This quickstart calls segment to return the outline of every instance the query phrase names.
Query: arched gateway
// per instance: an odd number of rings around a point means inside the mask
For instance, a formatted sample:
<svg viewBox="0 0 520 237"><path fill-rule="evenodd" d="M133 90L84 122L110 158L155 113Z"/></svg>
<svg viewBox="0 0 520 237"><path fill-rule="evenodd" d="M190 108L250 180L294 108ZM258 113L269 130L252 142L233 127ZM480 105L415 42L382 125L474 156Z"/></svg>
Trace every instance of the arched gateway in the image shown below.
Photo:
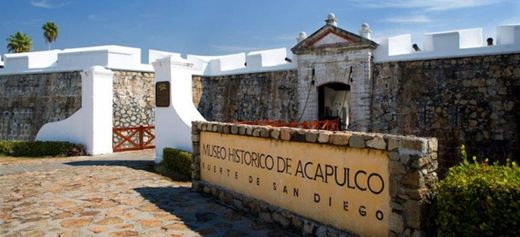
<svg viewBox="0 0 520 237"><path fill-rule="evenodd" d="M378 45L370 39L368 25L363 25L361 32L362 36L349 32L338 27L334 17L332 14L326 21L326 25L306 38L304 33L300 34L299 43L291 49L297 60L298 82L298 95L300 120L314 120L335 117L341 118L342 128L359 131L370 131L370 108L372 97L372 81L371 68L373 63L372 56L372 51Z"/></svg>

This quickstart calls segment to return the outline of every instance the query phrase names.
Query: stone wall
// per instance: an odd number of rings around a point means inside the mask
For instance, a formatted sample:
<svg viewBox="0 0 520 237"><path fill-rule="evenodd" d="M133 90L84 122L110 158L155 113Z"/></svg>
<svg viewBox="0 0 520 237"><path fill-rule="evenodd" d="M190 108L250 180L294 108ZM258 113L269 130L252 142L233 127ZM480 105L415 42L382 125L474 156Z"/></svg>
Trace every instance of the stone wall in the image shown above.
<svg viewBox="0 0 520 237"><path fill-rule="evenodd" d="M375 64L374 71L374 100L372 110L372 127L375 132L380 132L400 134L411 134L419 136L430 136L439 138L439 154L442 167L447 167L458 161L458 147L464 143L470 155L476 155L480 158L489 158L502 160L506 158L518 159L520 152L520 83L520 54L510 54L500 55L404 62L392 62Z"/></svg>
<svg viewBox="0 0 520 237"><path fill-rule="evenodd" d="M155 104L154 77L154 72L122 71L114 70L113 88L114 92L113 103L113 127L136 127L142 125L154 125L154 108Z"/></svg>
<svg viewBox="0 0 520 237"><path fill-rule="evenodd" d="M339 149L344 148L357 150L362 149L371 154L370 151L384 151L389 177L384 177L388 182L389 195L388 200L391 213L387 213L381 220L388 221L388 229L384 231L390 236L426 236L431 227L430 205L429 198L437 181L436 169L438 165L437 158L437 140L433 138L420 138L416 137L354 132L333 132L321 130L313 130L293 128L278 128L267 126L257 126L212 122L192 122L193 157L192 170L192 189L212 196L220 202L256 216L262 221L274 223L291 230L302 236L359 236L361 233L353 233L348 230L341 230L305 217L281 207L273 205L256 197L242 194L206 181L201 176L201 155L202 133L230 134L246 138L253 137L274 141L281 141L312 145L335 146ZM219 174L223 174L224 162L233 163L221 157L215 159L222 163ZM246 178L248 174L259 176L263 169L253 174L249 173L245 175L235 173L234 177ZM212 173L218 174L218 169L214 168ZM320 157L314 157L316 162L321 161ZM345 155L345 159L354 158ZM282 183L287 180L280 180Z"/></svg>
<svg viewBox="0 0 520 237"><path fill-rule="evenodd" d="M292 70L283 71L267 72L212 77L193 76L193 100L195 105L204 118L210 121L234 121L238 120L242 121L263 120L267 119L278 120L296 120L298 115L297 86L298 80L296 71Z"/></svg>
<svg viewBox="0 0 520 237"><path fill-rule="evenodd" d="M36 74L6 75L0 76L0 139L19 140L23 140L27 141L34 140L39 130L44 124L65 119L81 108L81 76L79 71L72 72L63 72Z"/></svg>

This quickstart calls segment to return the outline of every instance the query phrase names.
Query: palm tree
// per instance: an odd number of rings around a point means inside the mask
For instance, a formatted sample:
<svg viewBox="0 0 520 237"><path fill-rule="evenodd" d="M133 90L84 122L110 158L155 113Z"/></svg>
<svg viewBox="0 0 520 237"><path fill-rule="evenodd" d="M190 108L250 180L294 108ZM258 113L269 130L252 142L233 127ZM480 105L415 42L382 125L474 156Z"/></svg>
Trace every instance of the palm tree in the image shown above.
<svg viewBox="0 0 520 237"><path fill-rule="evenodd" d="M8 39L6 40L8 41L7 48L9 52L17 53L28 52L32 50L32 39L26 34L20 32L16 32L14 35L10 35Z"/></svg>
<svg viewBox="0 0 520 237"><path fill-rule="evenodd" d="M58 27L54 22L50 21L49 21L42 26L42 30L44 31L44 37L49 47L49 51L51 48L51 44L56 41L59 31Z"/></svg>

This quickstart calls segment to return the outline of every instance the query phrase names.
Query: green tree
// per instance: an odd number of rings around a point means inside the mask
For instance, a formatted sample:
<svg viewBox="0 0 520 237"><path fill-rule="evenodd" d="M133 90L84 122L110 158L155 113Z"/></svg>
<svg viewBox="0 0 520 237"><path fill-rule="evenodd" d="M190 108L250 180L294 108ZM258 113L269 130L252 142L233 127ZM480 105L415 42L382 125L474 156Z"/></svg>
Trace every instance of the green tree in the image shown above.
<svg viewBox="0 0 520 237"><path fill-rule="evenodd" d="M9 52L17 53L28 52L32 50L32 39L26 34L20 32L16 32L14 35L10 35L8 39L7 37L8 45L7 43L7 48Z"/></svg>
<svg viewBox="0 0 520 237"><path fill-rule="evenodd" d="M59 31L58 27L54 22L50 21L41 26L44 34L44 37L46 41L48 43L49 51L51 48L51 44L56 41Z"/></svg>

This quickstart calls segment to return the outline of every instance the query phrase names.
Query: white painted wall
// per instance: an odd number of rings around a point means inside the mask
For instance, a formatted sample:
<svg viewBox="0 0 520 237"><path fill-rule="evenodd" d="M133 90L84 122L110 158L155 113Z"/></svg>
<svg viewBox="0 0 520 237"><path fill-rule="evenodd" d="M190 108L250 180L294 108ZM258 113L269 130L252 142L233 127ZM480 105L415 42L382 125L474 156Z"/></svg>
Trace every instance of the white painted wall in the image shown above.
<svg viewBox="0 0 520 237"><path fill-rule="evenodd" d="M248 53L241 53L229 55L217 56L188 55L187 60L194 64L194 68L200 72L199 75L208 76L219 76L237 74L253 73L257 72L274 71L287 70L296 69L296 62L290 63L284 60L286 57L293 58L287 55L287 49L283 48L278 48L276 49L272 49L259 51L255 51Z"/></svg>
<svg viewBox="0 0 520 237"><path fill-rule="evenodd" d="M84 70L96 65L112 69L139 71L153 72L153 67L148 64L141 64L141 50L137 48L126 47L114 45L100 46L68 49L25 53L9 54L5 54L5 68L0 71L0 75L11 74L45 73L50 72L71 71Z"/></svg>
<svg viewBox="0 0 520 237"><path fill-rule="evenodd" d="M191 130L191 125L192 121L206 121L193 104L192 87L192 75L200 71L195 70L193 63L174 55L170 55L153 63L155 71L155 82L166 81L170 81L170 88L171 102L169 107L159 107L155 108L156 154L155 162L159 164L162 160L164 147L170 147L188 151L192 151Z"/></svg>
<svg viewBox="0 0 520 237"><path fill-rule="evenodd" d="M64 120L45 124L39 131L35 140L46 141L68 141L74 143L84 144L88 154L95 155L99 154L112 153L112 127L113 113L112 109L113 85L113 72L100 66L95 66L81 73L82 81L82 107L70 117Z"/></svg>
<svg viewBox="0 0 520 237"><path fill-rule="evenodd" d="M409 35L404 35L388 38L381 41L379 46L374 50L374 62L404 61L423 60L442 58L465 57L484 55L491 55L512 53L516 53L520 52L520 25L508 25L506 26L498 26L496 32L496 45L488 46L482 36L482 30L481 28L432 33L425 34L425 39L422 46L418 46L423 50L416 52L411 49L412 44Z"/></svg>
<svg viewBox="0 0 520 237"><path fill-rule="evenodd" d="M520 45L520 25L506 25L502 26L498 26L497 29L497 39L496 41L497 45L514 45L512 44Z"/></svg>

